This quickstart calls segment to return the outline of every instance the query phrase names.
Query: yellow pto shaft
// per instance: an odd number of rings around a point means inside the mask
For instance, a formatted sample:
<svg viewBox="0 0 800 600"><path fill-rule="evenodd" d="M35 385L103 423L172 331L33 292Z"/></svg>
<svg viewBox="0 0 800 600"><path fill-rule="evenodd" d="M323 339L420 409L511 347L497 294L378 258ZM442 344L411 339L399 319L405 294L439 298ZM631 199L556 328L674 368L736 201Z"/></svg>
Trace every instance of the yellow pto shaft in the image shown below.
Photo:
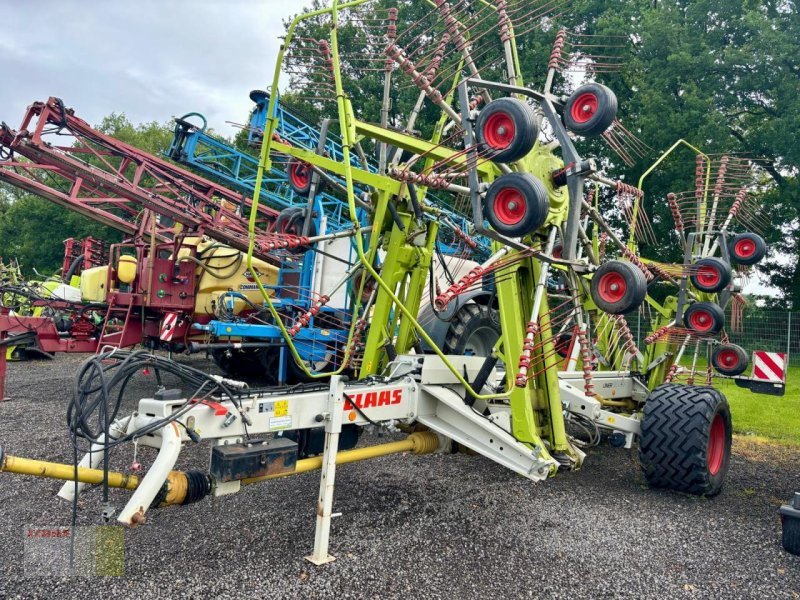
<svg viewBox="0 0 800 600"><path fill-rule="evenodd" d="M434 432L417 432L408 436L405 440L362 448L339 452L336 457L337 464L345 464L398 453L409 452L416 454L431 453L439 447L439 440ZM4 454L0 447L0 472L12 473L47 478L74 481L76 473L74 465L30 459ZM319 456L297 461L295 470L287 473L244 479L240 483L247 485L270 479L303 473L320 469L324 458ZM172 471L169 476L169 488L171 492L165 500L164 504L179 504L183 502L186 488L184 473ZM140 480L138 476L112 471L108 472L108 483L110 487L134 490L138 487ZM77 481L89 484L99 484L103 482L104 472L100 469L77 467Z"/></svg>

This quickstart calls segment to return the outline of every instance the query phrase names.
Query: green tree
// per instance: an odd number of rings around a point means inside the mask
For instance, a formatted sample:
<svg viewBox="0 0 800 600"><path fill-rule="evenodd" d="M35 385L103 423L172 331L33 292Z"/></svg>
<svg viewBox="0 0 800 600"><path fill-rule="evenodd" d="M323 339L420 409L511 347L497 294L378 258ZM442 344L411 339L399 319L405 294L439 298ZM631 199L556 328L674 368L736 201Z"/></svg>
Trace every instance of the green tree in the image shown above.
<svg viewBox="0 0 800 600"><path fill-rule="evenodd" d="M758 159L765 173L757 191L772 226L765 232L771 257L758 267L795 310L800 306L800 184L797 179L800 162L800 145L796 144L800 120L800 68L796 40L800 38L800 18L793 0L646 0L578 0L561 7L558 17L526 32L518 41L521 66L526 83L541 87L556 29L563 26L572 31L603 36L626 36L631 43L627 62L619 73L603 73L597 78L617 92L621 116L628 128L655 150L631 167L613 158L606 160L613 175L634 183L660 153L681 137L710 153L736 153ZM646 206L660 241L671 237L672 219L665 198L668 193L692 189L694 174L693 155L679 153L648 178ZM359 61L341 61L347 89L359 118L377 122L382 94L382 72L365 70ZM319 117L332 115L332 102L311 101L320 71L308 71L292 80L283 100ZM420 29L419 21L431 10L430 3L408 0L380 0L370 4L379 20L390 6L399 7L399 30ZM358 21L340 23L339 32L344 54L368 56L376 54L358 28ZM500 56L499 48L486 40L500 36L483 34L497 23L467 15L474 26L471 34L486 56ZM401 86L393 99L394 124L404 124L400 114L407 114L418 93L412 85ZM297 35L307 39L327 39L329 26L325 19L309 19L298 30ZM642 251L653 258L677 259L676 245L660 244ZM422 134L426 135L436 112L427 102L428 110L420 119ZM425 34L429 48L444 30L440 22ZM499 79L501 68L494 58L482 75ZM574 86L574 76L561 79L555 90L566 93ZM601 153L597 142L581 146L586 154ZM303 54L288 52L290 65L301 65ZM448 65L458 58L452 44L448 49ZM513 1L509 5L523 10L526 3ZM480 8L480 2L463 5Z"/></svg>

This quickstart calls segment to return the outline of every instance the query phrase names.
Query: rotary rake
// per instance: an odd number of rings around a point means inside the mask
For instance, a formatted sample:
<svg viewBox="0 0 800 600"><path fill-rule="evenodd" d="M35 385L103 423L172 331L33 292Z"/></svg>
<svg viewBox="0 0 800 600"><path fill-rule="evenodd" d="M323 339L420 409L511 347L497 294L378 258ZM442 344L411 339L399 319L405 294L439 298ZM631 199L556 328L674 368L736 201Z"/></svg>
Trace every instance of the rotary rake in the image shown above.
<svg viewBox="0 0 800 600"><path fill-rule="evenodd" d="M464 446L534 481L581 466L586 448L603 440L630 448L638 437L640 458L649 485L709 496L720 492L730 459L731 417L726 398L711 386L712 371L700 372L699 357L704 355L720 375L762 392L781 393L783 383L743 377L748 356L727 341L726 319L732 327L740 317L742 272L764 256L764 241L754 230L764 224L750 192L755 189L757 163L736 156L708 156L681 139L658 159L635 186L604 174L595 158L585 158L578 149L602 140L623 162L634 162L650 149L617 119L617 97L593 79L618 67L621 41L555 29L561 2L435 0L394 6L373 0L333 1L332 6L298 16L290 25L279 56L271 89L288 72L294 100L306 101L328 116L322 131L336 123L342 146L338 157L296 146L276 135L277 119L267 116L255 186L249 261L255 247L259 188L275 162L295 166L311 199L325 178L341 185L352 225L337 235L348 240L355 258L338 285L351 287L353 298L343 355L334 371L318 372L301 360L294 340L329 297L320 297L307 314L288 319L256 278L273 323L311 384L289 388L252 389L199 373L181 373L192 391L160 390L155 397L140 400L139 411L99 430L85 426L98 405L107 406L112 396L108 387L154 357L117 352L84 369L72 404L72 433L91 444L76 473L72 467L5 456L2 470L70 479L59 495L71 499L88 484L102 481L135 491L117 518L128 525L145 521L146 510L155 506L193 502L208 494L231 494L250 482L321 468L314 563L332 560L328 552L336 464L401 451L421 453ZM448 354L431 339L425 318L417 316L428 301L432 319L450 307L460 293L485 285L493 289L502 333L489 358ZM432 274L442 214L426 195L431 189L472 220L469 235L491 239L491 256L439 286ZM641 184L664 161L687 147L696 156L694 189L648 203ZM161 449L145 477L97 469L109 448L131 441ZM541 28L552 30L555 39L538 87L526 85L518 56L521 37ZM348 451L362 426L416 427L406 442ZM173 472L183 441L214 440L209 472ZM659 241L646 207L666 206L675 219L669 241ZM674 262L648 258L638 252L639 242L652 246L679 241L680 258ZM641 311L651 317L652 330L640 347L629 326L628 315ZM358 81L378 76L383 82L383 97L359 96ZM368 123L359 104L375 103L380 124ZM281 247L301 253L312 240L294 237ZM406 105L392 107L402 91L416 90ZM369 153L379 158L377 168L368 168ZM266 115L273 115L276 93L270 99ZM313 24L321 37L306 37ZM92 401L101 390L107 403ZM681 366L688 350L692 366Z"/></svg>

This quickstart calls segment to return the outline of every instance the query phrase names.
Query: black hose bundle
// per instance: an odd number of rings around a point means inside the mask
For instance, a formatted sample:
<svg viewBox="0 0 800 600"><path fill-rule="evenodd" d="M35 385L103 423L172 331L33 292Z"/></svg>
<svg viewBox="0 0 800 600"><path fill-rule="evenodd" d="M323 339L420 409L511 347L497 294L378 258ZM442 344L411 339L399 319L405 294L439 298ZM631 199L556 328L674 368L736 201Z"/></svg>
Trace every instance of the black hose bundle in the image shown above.
<svg viewBox="0 0 800 600"><path fill-rule="evenodd" d="M103 486L103 502L108 504L109 451L116 446L154 432L168 424L177 420L192 408L197 400L202 400L213 393L230 398L246 424L239 400L223 382L200 370L151 354L145 350L130 351L113 349L87 359L77 373L73 387L73 396L67 408L67 419L72 441L75 470L75 497L73 501L73 525L77 508L77 472L79 451L90 452L92 443L102 444L104 477ZM110 428L121 408L127 386L136 375L148 368L152 369L160 383L162 372L175 375L194 389L185 402L168 416L151 422L116 439L111 439ZM79 437L89 442L88 448L80 449ZM187 428L187 432L193 440L198 441L200 436ZM102 434L103 440L97 441Z"/></svg>
<svg viewBox="0 0 800 600"><path fill-rule="evenodd" d="M145 350L130 351L113 349L87 359L78 370L73 387L73 396L67 410L67 422L77 448L79 437L93 443L102 434L107 440L104 446L111 447L153 432L180 417L202 393L207 397L214 393L227 397L238 407L238 399L226 385L205 372L150 353ZM146 369L152 369L159 381L162 373L175 375L194 389L183 406L171 415L132 432L116 440L109 440L109 428L119 413L127 386L136 375L141 373Z"/></svg>

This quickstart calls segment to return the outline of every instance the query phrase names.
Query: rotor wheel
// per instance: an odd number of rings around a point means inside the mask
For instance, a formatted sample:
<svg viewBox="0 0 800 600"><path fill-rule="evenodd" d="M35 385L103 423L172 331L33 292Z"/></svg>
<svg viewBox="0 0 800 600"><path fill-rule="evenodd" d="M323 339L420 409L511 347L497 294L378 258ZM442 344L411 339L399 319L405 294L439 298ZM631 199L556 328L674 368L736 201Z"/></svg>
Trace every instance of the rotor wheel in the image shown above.
<svg viewBox="0 0 800 600"><path fill-rule="evenodd" d="M515 172L499 176L489 187L484 200L484 215L494 230L501 234L515 238L524 237L537 231L546 221L550 206L549 195L543 183L531 174L522 172Z"/></svg>
<svg viewBox="0 0 800 600"><path fill-rule="evenodd" d="M611 314L625 314L635 310L642 304L647 294L647 282L643 272L634 263L616 260L611 260L601 265L593 275L591 280L590 291L595 304L601 311Z"/></svg>
<svg viewBox="0 0 800 600"><path fill-rule="evenodd" d="M564 105L563 116L565 125L570 132L586 137L596 137L605 132L615 120L618 107L617 99L613 91L599 83L589 83L580 87L571 94Z"/></svg>
<svg viewBox="0 0 800 600"><path fill-rule="evenodd" d="M705 334L716 334L725 326L725 317L724 312L720 306L711 302L695 302L686 309L683 318L685 327L698 333Z"/></svg>
<svg viewBox="0 0 800 600"><path fill-rule="evenodd" d="M471 302L464 305L457 311L452 320L445 339L445 343L442 349L445 354L486 357L490 355L501 334L498 319L492 314L493 308Z"/></svg>
<svg viewBox="0 0 800 600"><path fill-rule="evenodd" d="M716 348L712 355L711 364L720 374L728 376L735 376L739 375L745 371L749 363L749 359L746 351L738 345L730 344L722 344Z"/></svg>
<svg viewBox="0 0 800 600"><path fill-rule="evenodd" d="M478 142L482 151L487 152L491 160L500 163L509 163L517 161L530 153L538 137L538 130L535 113L530 105L516 98L501 98L492 101L483 108L478 115L475 128Z"/></svg>
<svg viewBox="0 0 800 600"><path fill-rule="evenodd" d="M746 232L735 235L729 242L729 250L732 260L741 265L748 266L756 264L763 259L766 253L766 244L763 238L757 234L750 232Z"/></svg>
<svg viewBox="0 0 800 600"><path fill-rule="evenodd" d="M646 480L651 487L665 488L697 495L712 496L720 493L730 462L732 426L730 410L727 400L723 394L714 388L672 384L663 384L651 392L645 404L640 437L640 460Z"/></svg>
<svg viewBox="0 0 800 600"><path fill-rule="evenodd" d="M698 260L692 265L690 279L694 287L703 292L712 293L716 293L721 291L727 287L731 280L732 276L732 270L729 264L719 258L713 257L708 257Z"/></svg>

